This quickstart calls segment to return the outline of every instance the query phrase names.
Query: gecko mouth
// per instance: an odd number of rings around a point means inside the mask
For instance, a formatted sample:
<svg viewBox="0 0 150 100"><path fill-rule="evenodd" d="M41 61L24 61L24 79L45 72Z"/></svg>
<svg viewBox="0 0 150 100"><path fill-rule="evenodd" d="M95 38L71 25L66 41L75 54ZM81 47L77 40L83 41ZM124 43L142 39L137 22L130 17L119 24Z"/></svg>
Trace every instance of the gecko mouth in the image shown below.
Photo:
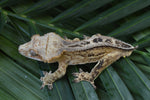
<svg viewBox="0 0 150 100"><path fill-rule="evenodd" d="M38 55L34 56L28 57L29 58L40 61L42 61L42 57Z"/></svg>

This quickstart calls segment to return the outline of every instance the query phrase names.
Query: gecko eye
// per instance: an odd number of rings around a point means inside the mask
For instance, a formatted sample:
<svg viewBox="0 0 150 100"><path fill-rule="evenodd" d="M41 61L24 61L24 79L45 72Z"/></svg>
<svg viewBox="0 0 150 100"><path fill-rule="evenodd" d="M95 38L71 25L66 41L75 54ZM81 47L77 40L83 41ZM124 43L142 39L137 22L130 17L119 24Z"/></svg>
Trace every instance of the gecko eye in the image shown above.
<svg viewBox="0 0 150 100"><path fill-rule="evenodd" d="M36 52L34 50L30 50L30 54L33 56L37 56Z"/></svg>

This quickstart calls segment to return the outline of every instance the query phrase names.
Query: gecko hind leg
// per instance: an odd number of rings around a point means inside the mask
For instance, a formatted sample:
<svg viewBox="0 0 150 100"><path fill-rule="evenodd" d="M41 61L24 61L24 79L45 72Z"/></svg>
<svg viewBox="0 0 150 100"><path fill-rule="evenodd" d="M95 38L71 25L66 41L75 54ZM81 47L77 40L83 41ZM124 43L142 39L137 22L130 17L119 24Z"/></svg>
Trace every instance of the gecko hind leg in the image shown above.
<svg viewBox="0 0 150 100"><path fill-rule="evenodd" d="M104 60L102 60L98 61L98 62L95 66L90 73L82 71L82 69L79 69L79 73L72 73L74 77L75 75L76 79L75 77L74 82L86 81L90 82L92 86L96 89L96 86L94 85L94 81L100 73L102 70L101 69L104 62Z"/></svg>

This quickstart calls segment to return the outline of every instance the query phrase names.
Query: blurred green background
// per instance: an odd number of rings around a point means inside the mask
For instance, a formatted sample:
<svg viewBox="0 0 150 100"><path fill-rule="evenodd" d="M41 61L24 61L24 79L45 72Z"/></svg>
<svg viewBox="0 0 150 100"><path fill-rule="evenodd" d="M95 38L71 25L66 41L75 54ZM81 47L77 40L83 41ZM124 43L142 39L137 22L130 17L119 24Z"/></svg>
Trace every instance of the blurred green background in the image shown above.
<svg viewBox="0 0 150 100"><path fill-rule="evenodd" d="M150 0L0 0L0 100L150 100ZM95 82L97 88L95 91L92 87L88 82L73 83L72 81L74 78L71 73L78 71L79 67L85 71L89 71L95 64L89 64L72 66L68 67L66 75L62 78L54 83L54 87L51 92L46 86L43 90L40 90L41 83L39 79L42 75L43 70L47 71L51 70L53 71L57 69L57 63L51 64L47 64L29 59L22 56L18 53L18 46L30 40L30 37L34 34L38 34L42 35L50 32L55 32L64 38L66 35L69 39L77 38L83 39L83 35L92 36L93 34L100 33L103 35L111 36L124 41L133 45L137 45L140 47L136 50L135 50L131 56L126 58L122 58L103 71L101 75L97 78Z"/></svg>

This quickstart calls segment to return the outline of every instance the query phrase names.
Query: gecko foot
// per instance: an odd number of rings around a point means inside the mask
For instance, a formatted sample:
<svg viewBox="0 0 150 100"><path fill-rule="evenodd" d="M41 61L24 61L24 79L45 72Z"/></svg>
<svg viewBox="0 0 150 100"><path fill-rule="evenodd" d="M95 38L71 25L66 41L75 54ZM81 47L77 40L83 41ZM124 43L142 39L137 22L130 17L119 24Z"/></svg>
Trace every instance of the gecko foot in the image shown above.
<svg viewBox="0 0 150 100"><path fill-rule="evenodd" d="M92 86L96 89L96 86L94 84L94 80L92 78L90 73L86 72L85 72L81 69L79 69L79 73L75 72L77 73L72 73L74 77L76 77L74 80L74 82L78 83L78 82L82 81L86 81L90 82Z"/></svg>
<svg viewBox="0 0 150 100"><path fill-rule="evenodd" d="M40 79L43 83L40 89L42 89L47 85L50 90L54 87L53 86L52 84L54 80L53 76L51 72L52 71L48 72L50 73L43 71L44 77L41 77Z"/></svg>

